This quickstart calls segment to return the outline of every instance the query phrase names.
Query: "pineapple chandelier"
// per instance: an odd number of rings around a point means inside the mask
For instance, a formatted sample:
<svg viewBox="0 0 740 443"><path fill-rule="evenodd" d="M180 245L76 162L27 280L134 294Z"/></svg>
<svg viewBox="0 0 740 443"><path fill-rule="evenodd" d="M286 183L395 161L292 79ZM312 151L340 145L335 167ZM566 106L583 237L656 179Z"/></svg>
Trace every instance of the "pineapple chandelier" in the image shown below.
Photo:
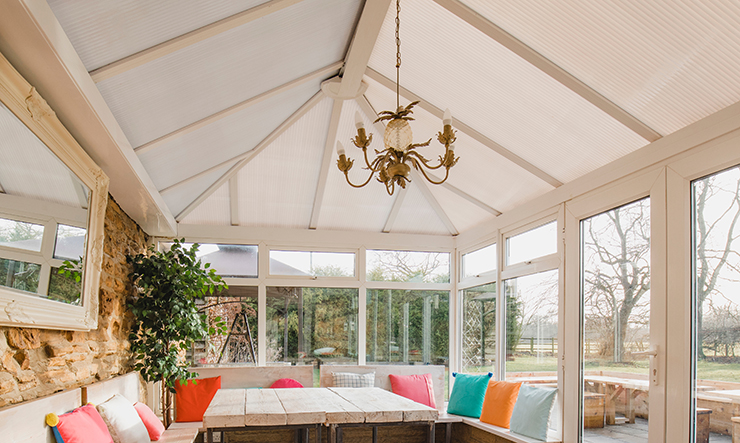
<svg viewBox="0 0 740 443"><path fill-rule="evenodd" d="M443 130L437 134L437 140L446 147L444 155L439 157L439 164L433 165L416 149L430 145L431 137L427 142L415 144L409 122L414 120L412 108L420 102L416 100L405 107L400 106L400 73L401 59L399 30L400 26L400 0L396 0L395 34L397 51L396 56L396 92L397 104L396 111L382 111L375 122L388 121L384 133L383 142L385 149L375 151L376 157L371 163L368 158L367 150L372 141L372 134L366 135L363 120L358 111L355 115L357 134L352 140L353 145L362 150L366 167L362 168L371 171L365 183L357 185L350 181L348 174L355 161L347 158L342 143L337 140L338 167L344 174L349 185L356 188L365 187L377 172L377 181L384 184L389 195L393 195L397 184L404 189L410 180L409 175L412 167L423 174L426 180L433 184L442 184L447 180L450 168L456 164L459 159L454 153L455 131L451 127L452 119L449 109L445 110L443 118ZM445 177L438 181L430 177L425 169L432 171L445 167Z"/></svg>

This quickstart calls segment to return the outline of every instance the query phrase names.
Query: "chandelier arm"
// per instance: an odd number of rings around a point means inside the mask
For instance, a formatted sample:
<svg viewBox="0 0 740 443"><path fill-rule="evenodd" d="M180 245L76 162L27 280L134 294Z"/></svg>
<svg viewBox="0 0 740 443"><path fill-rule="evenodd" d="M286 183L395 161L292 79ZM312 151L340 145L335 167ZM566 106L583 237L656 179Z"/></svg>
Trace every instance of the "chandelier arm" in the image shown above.
<svg viewBox="0 0 740 443"><path fill-rule="evenodd" d="M440 161L440 164L435 166L431 166L428 162L429 161L422 156L422 155L415 151L408 151L406 156L410 156L417 157L418 159L417 161L421 162L425 167L431 170L435 170L440 168L444 166L444 162Z"/></svg>
<svg viewBox="0 0 740 443"><path fill-rule="evenodd" d="M449 175L449 168L446 168L445 174L444 178L439 181L436 181L430 178L425 171L424 168L417 168L423 175L426 179L428 181L433 184L438 185L444 183L447 179Z"/></svg>
<svg viewBox="0 0 740 443"><path fill-rule="evenodd" d="M367 149L365 148L363 149L364 159L366 164L368 168L374 172L376 172L372 166L368 159L367 153Z"/></svg>
<svg viewBox="0 0 740 443"><path fill-rule="evenodd" d="M348 176L348 172L345 172L345 176L347 183L351 186L355 188L359 188L363 187L368 184L374 175L375 171L371 171L371 172L368 178L365 182L360 185L356 185L351 182Z"/></svg>

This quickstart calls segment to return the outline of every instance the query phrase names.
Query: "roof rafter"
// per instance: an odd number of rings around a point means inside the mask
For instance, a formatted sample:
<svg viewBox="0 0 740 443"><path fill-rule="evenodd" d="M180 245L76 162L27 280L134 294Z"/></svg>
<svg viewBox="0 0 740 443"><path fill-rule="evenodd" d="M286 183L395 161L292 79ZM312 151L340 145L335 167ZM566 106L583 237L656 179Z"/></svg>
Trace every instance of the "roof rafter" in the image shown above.
<svg viewBox="0 0 740 443"><path fill-rule="evenodd" d="M396 196L390 212L388 216L382 232L389 233L392 229L407 193L407 188L401 188ZM412 186L414 182L411 182L406 185L408 186Z"/></svg>
<svg viewBox="0 0 740 443"><path fill-rule="evenodd" d="M521 167L552 186L557 187L563 185L560 181L540 169L484 135L458 119L453 117L453 126L487 147ZM401 86L400 93L408 99L414 101L420 101L418 106L437 117L442 119L444 112L426 100L405 88ZM376 71L371 68L367 68L366 75L386 87L395 90L395 82Z"/></svg>
<svg viewBox="0 0 740 443"><path fill-rule="evenodd" d="M176 221L180 221L199 205L222 185L237 173L261 152L281 135L297 121L320 102L325 96L320 90L306 102L256 146L251 150L217 165L196 175L199 176L232 162L237 161L232 167L203 192L175 217ZM196 177L194 176L177 184L178 185ZM172 185L169 189L176 185Z"/></svg>
<svg viewBox="0 0 740 443"><path fill-rule="evenodd" d="M309 229L317 229L318 222L326 188L326 184L328 179L329 169L331 165L332 155L333 150L336 140L343 104L343 100L334 99L329 127L325 144L321 167L319 174L319 179L315 193L311 216L309 224Z"/></svg>
<svg viewBox="0 0 740 443"><path fill-rule="evenodd" d="M122 73L209 38L225 32L293 5L304 0L272 0L255 7L220 20L126 57L89 72L93 81L97 83Z"/></svg>
<svg viewBox="0 0 740 443"><path fill-rule="evenodd" d="M459 233L451 220L437 200L433 195L427 183L421 175L413 168L410 171L411 179L416 182L419 188L427 201L448 230L451 235L455 236L459 234Z"/></svg>
<svg viewBox="0 0 740 443"><path fill-rule="evenodd" d="M294 88L338 70L343 66L344 62L340 61L331 64L258 95L183 127L142 145L133 150L140 155L175 139L202 128L215 122L261 102Z"/></svg>
<svg viewBox="0 0 740 443"><path fill-rule="evenodd" d="M458 0L433 0L438 4L461 19L533 65L619 122L648 141L652 142L662 137L662 135L560 67L533 49L482 16Z"/></svg>
<svg viewBox="0 0 740 443"><path fill-rule="evenodd" d="M238 187L238 181L237 176L229 178L229 190L230 212L230 220L232 226L239 226L239 210Z"/></svg>

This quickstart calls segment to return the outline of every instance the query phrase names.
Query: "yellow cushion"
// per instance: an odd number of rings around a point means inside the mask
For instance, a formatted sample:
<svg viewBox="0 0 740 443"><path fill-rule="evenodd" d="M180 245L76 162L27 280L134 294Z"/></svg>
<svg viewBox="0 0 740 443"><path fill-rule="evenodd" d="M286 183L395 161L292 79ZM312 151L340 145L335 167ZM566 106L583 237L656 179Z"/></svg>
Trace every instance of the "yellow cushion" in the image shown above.
<svg viewBox="0 0 740 443"><path fill-rule="evenodd" d="M503 381L491 381L488 386L481 412L480 421L486 423L505 428L509 428L510 421L514 406L516 403L521 383L515 383Z"/></svg>

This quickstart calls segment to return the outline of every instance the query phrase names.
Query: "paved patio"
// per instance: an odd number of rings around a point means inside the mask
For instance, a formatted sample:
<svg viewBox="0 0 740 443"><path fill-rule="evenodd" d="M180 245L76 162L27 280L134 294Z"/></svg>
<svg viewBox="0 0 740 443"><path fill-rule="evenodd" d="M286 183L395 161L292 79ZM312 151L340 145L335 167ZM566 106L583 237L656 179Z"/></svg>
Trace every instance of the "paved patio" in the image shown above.
<svg viewBox="0 0 740 443"><path fill-rule="evenodd" d="M648 427L648 420L636 418L636 423L632 424L628 424L608 425L603 428L594 428L585 430L583 441L585 443L613 443L617 442L640 443L647 443ZM732 443L732 436L711 433L709 443Z"/></svg>

